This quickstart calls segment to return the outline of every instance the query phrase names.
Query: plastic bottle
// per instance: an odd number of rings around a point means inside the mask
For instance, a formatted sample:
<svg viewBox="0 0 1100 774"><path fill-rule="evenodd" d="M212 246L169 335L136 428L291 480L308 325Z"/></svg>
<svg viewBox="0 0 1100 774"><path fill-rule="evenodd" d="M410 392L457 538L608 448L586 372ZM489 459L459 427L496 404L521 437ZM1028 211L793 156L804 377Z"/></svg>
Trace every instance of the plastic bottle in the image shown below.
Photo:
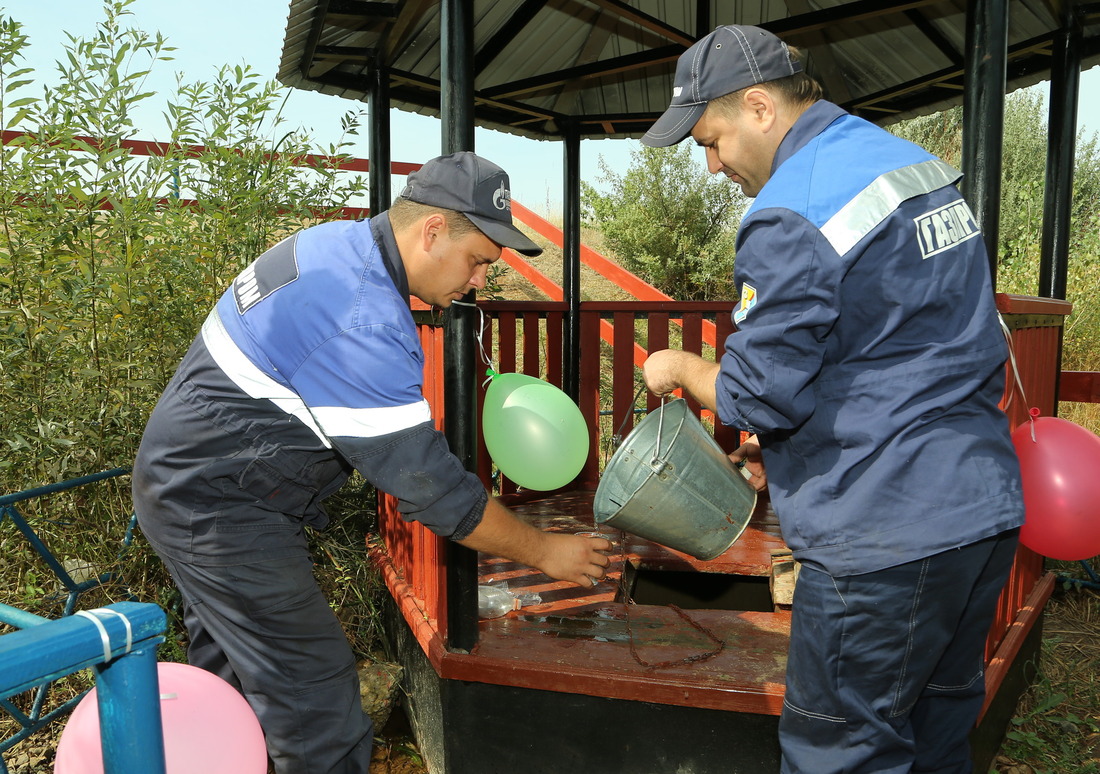
<svg viewBox="0 0 1100 774"><path fill-rule="evenodd" d="M478 585L478 610L480 618L494 618L502 616L516 608L517 599L509 592L496 586Z"/></svg>

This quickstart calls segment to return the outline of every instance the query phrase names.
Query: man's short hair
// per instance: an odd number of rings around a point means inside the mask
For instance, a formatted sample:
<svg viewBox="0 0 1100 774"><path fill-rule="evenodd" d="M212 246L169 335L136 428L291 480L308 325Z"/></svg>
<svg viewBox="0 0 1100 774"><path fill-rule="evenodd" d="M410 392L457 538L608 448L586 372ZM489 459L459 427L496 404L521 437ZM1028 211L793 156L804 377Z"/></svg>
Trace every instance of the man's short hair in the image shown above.
<svg viewBox="0 0 1100 774"><path fill-rule="evenodd" d="M744 93L753 88L761 88L778 97L787 104L795 107L808 105L824 98L823 88L819 82L803 70L792 75L753 85L711 100L708 104L707 111L714 110L724 116L732 116L742 108ZM787 46L793 59L799 62L802 58L802 51L792 46Z"/></svg>
<svg viewBox="0 0 1100 774"><path fill-rule="evenodd" d="M401 231L420 219L434 213L441 213L445 218L450 236L456 239L461 238L471 233L482 233L463 213L432 205L424 204L401 197L397 197L388 211L391 224L395 231Z"/></svg>

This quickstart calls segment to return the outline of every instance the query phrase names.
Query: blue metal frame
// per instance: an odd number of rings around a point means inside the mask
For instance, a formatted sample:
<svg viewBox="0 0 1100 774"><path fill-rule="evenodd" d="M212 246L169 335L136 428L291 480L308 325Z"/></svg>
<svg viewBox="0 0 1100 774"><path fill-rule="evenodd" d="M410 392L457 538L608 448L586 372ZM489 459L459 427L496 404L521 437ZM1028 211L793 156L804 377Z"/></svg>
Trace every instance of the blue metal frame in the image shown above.
<svg viewBox="0 0 1100 774"><path fill-rule="evenodd" d="M98 619L98 623L82 614L54 620L43 619L20 631L0 636L0 663L5 664L0 679L0 699L8 707L10 697L85 668L93 668L95 672L105 774L166 774L156 660L157 647L164 639L167 618L162 608L150 603L121 602L87 613ZM0 772L7 772L6 766L0 758Z"/></svg>
<svg viewBox="0 0 1100 774"><path fill-rule="evenodd" d="M1060 576L1058 578L1059 582L1100 590L1100 576L1093 569L1088 560L1081 560L1080 563L1090 580Z"/></svg>
<svg viewBox="0 0 1100 774"><path fill-rule="evenodd" d="M16 503L71 489L129 473L130 469L126 467L120 467L111 470L68 480L11 494L0 496L0 524L6 518L10 519L40 555L68 591L63 615L71 615L80 594L112 579L112 574L106 573L96 578L89 579L78 584L36 533L16 507ZM133 527L133 516L130 527L127 531L125 545L129 545ZM15 624L0 617L3 622Z"/></svg>
<svg viewBox="0 0 1100 774"><path fill-rule="evenodd" d="M130 473L130 467L121 467L15 493L0 496L0 525L6 517L12 521L50 568L68 593L62 615L67 617L72 614L81 594L113 579L113 573L108 573L77 583L54 554L46 545L16 507L17 503L83 486ZM23 713L8 700L6 695L0 698L0 707L11 715L21 726L20 730L11 736L0 741L0 774L6 774L7 770L2 758L4 752L57 718L70 712L85 694L78 695L43 715L42 711L51 681L40 681L35 688L36 693L29 713ZM29 629L50 623L49 619L0 603L0 621L20 629ZM136 518L132 516L123 541L123 551L131 544ZM7 678L7 664L3 679Z"/></svg>

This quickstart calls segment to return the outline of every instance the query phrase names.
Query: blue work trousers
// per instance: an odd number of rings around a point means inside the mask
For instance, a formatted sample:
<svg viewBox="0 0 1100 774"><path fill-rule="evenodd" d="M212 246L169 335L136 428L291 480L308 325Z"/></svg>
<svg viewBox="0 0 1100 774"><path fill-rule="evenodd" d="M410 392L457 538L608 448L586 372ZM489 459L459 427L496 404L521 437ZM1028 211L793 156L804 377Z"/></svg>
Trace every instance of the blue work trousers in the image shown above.
<svg viewBox="0 0 1100 774"><path fill-rule="evenodd" d="M318 587L312 573L312 563L304 547L300 556L221 567L199 566L163 557L184 600L184 622L190 637L188 659L191 664L217 674L239 689L256 713L265 734L268 752L278 774L368 774L373 736L371 719L362 711L358 678L352 653L343 630Z"/></svg>
<svg viewBox="0 0 1100 774"><path fill-rule="evenodd" d="M881 571L837 578L810 566L802 567L795 591L785 699L779 727L783 774L850 774L927 772L967 774L972 771L968 739L984 701L984 646L995 612L997 600L1009 574L1018 540L1018 529L985 540Z"/></svg>

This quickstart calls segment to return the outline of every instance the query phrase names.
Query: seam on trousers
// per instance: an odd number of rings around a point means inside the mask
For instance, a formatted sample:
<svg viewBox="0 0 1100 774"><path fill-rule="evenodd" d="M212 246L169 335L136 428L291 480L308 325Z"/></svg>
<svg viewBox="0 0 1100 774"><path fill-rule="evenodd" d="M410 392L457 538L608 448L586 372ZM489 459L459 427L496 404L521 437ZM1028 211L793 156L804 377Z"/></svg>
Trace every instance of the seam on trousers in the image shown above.
<svg viewBox="0 0 1100 774"><path fill-rule="evenodd" d="M980 669L977 674L964 684L951 686L941 685L929 683L926 687L927 689L946 692L964 690L974 685L978 680L983 678L985 673L984 669Z"/></svg>
<svg viewBox="0 0 1100 774"><path fill-rule="evenodd" d="M908 665L912 654L914 633L917 623L916 619L930 560L926 558L921 564L921 570L916 589L916 594L913 601L910 614L905 654L898 677L898 684L891 713L893 717L904 715L909 709L898 709L902 697Z"/></svg>
<svg viewBox="0 0 1100 774"><path fill-rule="evenodd" d="M806 717L836 723L845 723L847 719L808 711L797 707L784 699L783 706L791 711Z"/></svg>

